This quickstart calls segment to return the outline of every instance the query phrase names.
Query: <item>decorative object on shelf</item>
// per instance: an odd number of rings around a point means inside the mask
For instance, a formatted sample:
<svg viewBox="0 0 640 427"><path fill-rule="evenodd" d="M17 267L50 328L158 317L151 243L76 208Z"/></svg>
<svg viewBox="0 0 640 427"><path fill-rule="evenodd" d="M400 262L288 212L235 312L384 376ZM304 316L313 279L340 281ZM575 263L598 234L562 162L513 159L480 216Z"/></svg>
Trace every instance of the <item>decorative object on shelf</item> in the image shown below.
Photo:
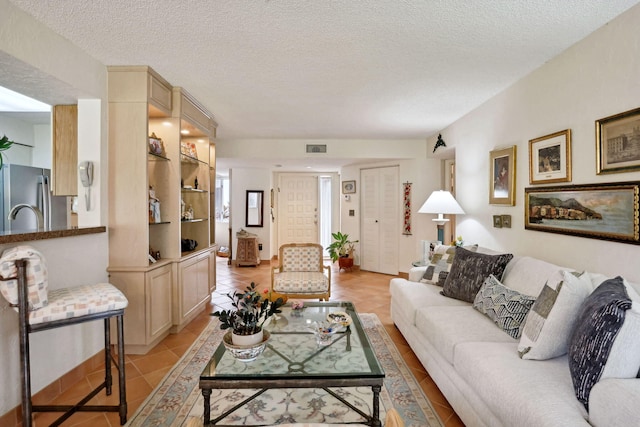
<svg viewBox="0 0 640 427"><path fill-rule="evenodd" d="M16 142L9 140L7 136L3 134L3 136L0 140L0 168L2 168L4 161L4 154L1 152L7 150Z"/></svg>
<svg viewBox="0 0 640 427"><path fill-rule="evenodd" d="M165 156L165 148L162 139L158 138L155 133L152 133L149 137L149 152L152 154L160 156Z"/></svg>
<svg viewBox="0 0 640 427"><path fill-rule="evenodd" d="M635 171L640 169L640 146L638 146L637 141L640 136L640 107L595 121L596 131L596 140L597 174L617 173Z"/></svg>
<svg viewBox="0 0 640 427"><path fill-rule="evenodd" d="M355 250L354 244L359 242L358 240L350 241L348 234L344 234L340 232L332 233L333 242L326 248L333 263L334 262L338 261L340 269L345 269L353 267L353 254Z"/></svg>
<svg viewBox="0 0 640 427"><path fill-rule="evenodd" d="M603 183L567 186L535 187L525 188L525 229L558 233L636 244L640 244L640 208L639 204L640 182L621 182L617 183Z"/></svg>
<svg viewBox="0 0 640 427"><path fill-rule="evenodd" d="M227 310L218 310L210 315L220 318L220 327L222 330L229 329L237 336L259 334L262 332L264 323L271 317L281 312L280 307L285 304L283 298L278 298L272 301L267 297L263 297L256 289L256 284L253 281L244 292L236 291L232 294L228 292L227 296L232 302L232 308ZM242 345L235 342L235 337L233 343L235 345Z"/></svg>
<svg viewBox="0 0 640 427"><path fill-rule="evenodd" d="M356 181L354 180L350 180L348 181L343 181L342 184L342 193L345 194L351 194L356 193Z"/></svg>
<svg viewBox="0 0 640 427"><path fill-rule="evenodd" d="M195 143L191 142L181 141L180 146L181 154L182 154L197 160L198 158L197 152L196 148Z"/></svg>
<svg viewBox="0 0 640 427"><path fill-rule="evenodd" d="M255 334L261 338L254 343L241 345L234 342L238 336L233 334L232 331L226 333L223 338L223 342L228 352L233 355L233 357L242 362L250 362L256 360L263 352L270 338L270 333L266 329L259 334Z"/></svg>
<svg viewBox="0 0 640 427"><path fill-rule="evenodd" d="M571 175L571 130L567 129L562 131L534 139L529 141L529 168L530 184L536 184L562 182L570 182L572 178Z"/></svg>
<svg viewBox="0 0 640 427"><path fill-rule="evenodd" d="M444 226L449 220L448 218L444 218L443 214L463 214L465 213L453 196L449 191L437 190L432 193L419 210L418 212L421 213L437 214L439 217L432 219L437 225L437 240L444 243Z"/></svg>
<svg viewBox="0 0 640 427"><path fill-rule="evenodd" d="M403 235L411 235L411 189L412 183L406 182L403 185L403 208L404 212L403 219Z"/></svg>
<svg viewBox="0 0 640 427"><path fill-rule="evenodd" d="M490 181L489 204L515 205L516 166L516 145L505 149L495 150L490 152Z"/></svg>
<svg viewBox="0 0 640 427"><path fill-rule="evenodd" d="M502 225L503 228L511 228L511 215L501 215Z"/></svg>
<svg viewBox="0 0 640 427"><path fill-rule="evenodd" d="M160 223L161 221L160 206L160 202L155 193L153 186L149 186L149 223Z"/></svg>
<svg viewBox="0 0 640 427"><path fill-rule="evenodd" d="M199 185L197 177L196 177L194 181L194 188L197 189L198 189Z"/></svg>
<svg viewBox="0 0 640 427"><path fill-rule="evenodd" d="M433 149L433 153L435 153L438 148L441 147L446 147L446 143L445 142L442 138L441 134L439 134L436 142Z"/></svg>
<svg viewBox="0 0 640 427"><path fill-rule="evenodd" d="M181 239L181 251L184 252L189 252L195 250L198 245L198 242L192 239Z"/></svg>
<svg viewBox="0 0 640 427"><path fill-rule="evenodd" d="M496 228L502 228L503 224L502 223L502 216L500 215L493 215L493 227Z"/></svg>

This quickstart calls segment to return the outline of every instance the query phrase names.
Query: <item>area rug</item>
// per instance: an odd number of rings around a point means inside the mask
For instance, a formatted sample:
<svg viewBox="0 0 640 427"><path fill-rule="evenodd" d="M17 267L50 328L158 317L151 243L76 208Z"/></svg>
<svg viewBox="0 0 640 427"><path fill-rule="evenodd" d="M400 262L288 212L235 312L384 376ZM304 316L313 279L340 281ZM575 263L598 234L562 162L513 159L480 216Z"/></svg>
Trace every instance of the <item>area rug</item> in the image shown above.
<svg viewBox="0 0 640 427"><path fill-rule="evenodd" d="M212 320L190 348L177 363L130 419L126 426L135 427L182 427L192 418L203 418L203 399L198 384L200 374L221 341L223 333L219 328L217 320ZM361 421L361 417L321 389L274 389L266 392L219 423L226 425L265 425L301 422L310 423L347 423ZM387 408L395 407L408 427L443 427L442 423L380 321L375 314L361 313L360 319L386 375L380 397L380 416L383 421ZM211 413L212 419L252 394L253 390L213 390L211 398ZM371 413L372 392L369 387L334 388L333 390L366 413Z"/></svg>

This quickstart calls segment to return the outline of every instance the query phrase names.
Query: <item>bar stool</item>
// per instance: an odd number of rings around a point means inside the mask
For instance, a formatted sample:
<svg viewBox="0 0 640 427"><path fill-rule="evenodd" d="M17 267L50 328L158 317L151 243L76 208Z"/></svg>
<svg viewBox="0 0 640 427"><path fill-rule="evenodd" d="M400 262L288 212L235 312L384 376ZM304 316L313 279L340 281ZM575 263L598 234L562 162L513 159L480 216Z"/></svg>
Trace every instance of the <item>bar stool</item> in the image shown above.
<svg viewBox="0 0 640 427"><path fill-rule="evenodd" d="M22 422L24 427L32 427L32 412L65 412L49 426L58 426L76 412L119 412L121 426L125 424L127 419L126 384L125 372L123 315L128 302L124 294L112 285L104 283L48 291L48 302L41 308L33 309L30 298L34 291L28 283L28 263L34 260L19 259L14 261L17 272L16 276L3 279L6 280L17 279L18 304L11 304L17 309L19 317L20 356L22 391ZM83 323L100 319L104 320L104 346L105 380L75 405L33 405L31 398L31 385L29 335L40 331ZM112 361L118 371L119 404L115 405L88 405L86 404L104 388L107 395L111 395L113 382L111 367ZM111 332L110 321L113 317L116 321L117 349L117 361L111 351Z"/></svg>

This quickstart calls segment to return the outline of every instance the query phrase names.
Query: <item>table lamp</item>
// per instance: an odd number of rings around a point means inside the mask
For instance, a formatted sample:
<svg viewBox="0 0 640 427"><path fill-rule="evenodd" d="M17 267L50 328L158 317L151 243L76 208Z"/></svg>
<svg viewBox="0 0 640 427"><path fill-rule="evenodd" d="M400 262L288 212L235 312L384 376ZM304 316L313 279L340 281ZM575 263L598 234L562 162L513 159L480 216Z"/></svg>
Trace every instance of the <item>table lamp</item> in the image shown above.
<svg viewBox="0 0 640 427"><path fill-rule="evenodd" d="M432 220L437 224L437 239L444 245L444 226L450 219L442 217L445 214L465 214L463 210L449 191L439 190L435 190L429 197L418 211L420 213L438 214L438 217Z"/></svg>

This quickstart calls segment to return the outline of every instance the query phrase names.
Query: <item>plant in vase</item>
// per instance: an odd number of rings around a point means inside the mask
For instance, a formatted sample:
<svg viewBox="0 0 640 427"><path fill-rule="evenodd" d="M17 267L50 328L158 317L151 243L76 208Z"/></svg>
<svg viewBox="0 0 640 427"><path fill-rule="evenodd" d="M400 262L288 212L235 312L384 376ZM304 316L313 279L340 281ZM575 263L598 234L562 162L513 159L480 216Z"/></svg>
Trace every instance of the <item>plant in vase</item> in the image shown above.
<svg viewBox="0 0 640 427"><path fill-rule="evenodd" d="M281 313L280 307L285 304L283 298L278 298L272 301L268 298L263 297L256 289L256 284L253 281L244 292L236 291L232 294L228 292L227 297L231 299L233 309L215 311L211 315L219 318L221 323L220 326L221 330L230 329L233 344L238 345L250 345L259 343L263 341L263 326L266 320L277 313Z"/></svg>
<svg viewBox="0 0 640 427"><path fill-rule="evenodd" d="M349 240L349 235L339 232L332 233L333 242L326 248L333 263L338 260L340 268L351 268L353 264L353 254L355 249L354 244L360 241L356 240L353 241Z"/></svg>

